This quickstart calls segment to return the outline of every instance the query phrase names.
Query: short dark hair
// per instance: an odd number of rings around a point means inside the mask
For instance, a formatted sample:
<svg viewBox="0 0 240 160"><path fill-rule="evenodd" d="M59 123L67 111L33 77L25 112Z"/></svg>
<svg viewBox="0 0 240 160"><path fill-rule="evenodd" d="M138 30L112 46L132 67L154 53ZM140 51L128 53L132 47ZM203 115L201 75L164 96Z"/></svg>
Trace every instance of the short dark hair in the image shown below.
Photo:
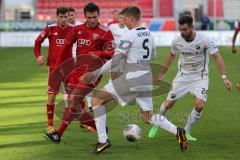
<svg viewBox="0 0 240 160"><path fill-rule="evenodd" d="M138 22L141 18L141 11L139 7L135 6L129 6L131 7L127 7L122 10L122 12L123 14L133 16Z"/></svg>
<svg viewBox="0 0 240 160"><path fill-rule="evenodd" d="M73 7L69 7L69 12L75 12L75 9Z"/></svg>
<svg viewBox="0 0 240 160"><path fill-rule="evenodd" d="M178 23L181 25L187 24L188 26L192 26L193 24L193 20L192 16L188 15L183 15L185 16L181 16L178 20Z"/></svg>
<svg viewBox="0 0 240 160"><path fill-rule="evenodd" d="M86 17L86 12L93 12L97 11L98 15L100 15L100 10L99 6L92 2L88 3L84 8L84 14Z"/></svg>
<svg viewBox="0 0 240 160"><path fill-rule="evenodd" d="M113 14L119 11L116 9L114 11L113 9Z"/></svg>
<svg viewBox="0 0 240 160"><path fill-rule="evenodd" d="M123 15L124 13L124 9L122 10L120 10L119 15Z"/></svg>
<svg viewBox="0 0 240 160"><path fill-rule="evenodd" d="M69 8L65 7L58 7L56 13L57 15L61 14L65 14L65 13L69 12Z"/></svg>

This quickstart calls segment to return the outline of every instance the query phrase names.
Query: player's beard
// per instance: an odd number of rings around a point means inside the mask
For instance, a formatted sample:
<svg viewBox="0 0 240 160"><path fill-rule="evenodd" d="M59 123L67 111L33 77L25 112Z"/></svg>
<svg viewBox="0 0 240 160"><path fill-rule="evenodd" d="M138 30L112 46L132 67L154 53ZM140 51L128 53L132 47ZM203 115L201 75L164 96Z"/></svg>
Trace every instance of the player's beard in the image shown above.
<svg viewBox="0 0 240 160"><path fill-rule="evenodd" d="M193 39L193 31L189 31L191 32L187 35L182 36L184 35L181 36L187 41L192 41Z"/></svg>
<svg viewBox="0 0 240 160"><path fill-rule="evenodd" d="M67 22L63 23L61 23L59 24L61 28L65 28L65 27L67 24Z"/></svg>

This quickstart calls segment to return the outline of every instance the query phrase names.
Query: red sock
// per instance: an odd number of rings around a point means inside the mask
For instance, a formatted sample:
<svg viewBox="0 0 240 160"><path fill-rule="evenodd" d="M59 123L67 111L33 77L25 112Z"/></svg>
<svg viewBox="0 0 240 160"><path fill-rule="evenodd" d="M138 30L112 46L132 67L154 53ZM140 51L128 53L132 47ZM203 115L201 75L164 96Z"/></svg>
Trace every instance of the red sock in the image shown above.
<svg viewBox="0 0 240 160"><path fill-rule="evenodd" d="M79 120L81 124L83 124L91 127L96 130L95 122L94 118L90 113L86 112L81 116L81 118Z"/></svg>
<svg viewBox="0 0 240 160"><path fill-rule="evenodd" d="M71 122L73 119L77 110L73 108L68 107L65 111L63 115L62 121L60 126L58 130L58 133L60 137L62 136L65 130Z"/></svg>
<svg viewBox="0 0 240 160"><path fill-rule="evenodd" d="M80 120L80 124L86 125L91 127L96 130L95 122L93 116L88 112L86 112L86 110L85 99L84 99L78 104L81 106L79 106L82 114L83 112L83 115L80 115L79 122Z"/></svg>
<svg viewBox="0 0 240 160"><path fill-rule="evenodd" d="M46 104L47 111L48 125L49 126L53 126L53 124L54 112L55 104L49 105L50 104Z"/></svg>

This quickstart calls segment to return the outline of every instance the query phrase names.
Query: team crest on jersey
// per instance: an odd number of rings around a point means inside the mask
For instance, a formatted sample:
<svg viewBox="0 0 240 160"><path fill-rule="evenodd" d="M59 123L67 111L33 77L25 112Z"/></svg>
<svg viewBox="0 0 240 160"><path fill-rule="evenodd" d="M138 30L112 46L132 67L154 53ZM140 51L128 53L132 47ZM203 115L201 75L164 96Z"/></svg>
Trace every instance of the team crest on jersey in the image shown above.
<svg viewBox="0 0 240 160"><path fill-rule="evenodd" d="M172 99L176 98L176 94L173 93L170 95Z"/></svg>
<svg viewBox="0 0 240 160"><path fill-rule="evenodd" d="M94 40L98 39L99 35L97 34L93 34L93 38Z"/></svg>
<svg viewBox="0 0 240 160"><path fill-rule="evenodd" d="M200 46L198 45L196 45L196 49L199 50L200 50Z"/></svg>

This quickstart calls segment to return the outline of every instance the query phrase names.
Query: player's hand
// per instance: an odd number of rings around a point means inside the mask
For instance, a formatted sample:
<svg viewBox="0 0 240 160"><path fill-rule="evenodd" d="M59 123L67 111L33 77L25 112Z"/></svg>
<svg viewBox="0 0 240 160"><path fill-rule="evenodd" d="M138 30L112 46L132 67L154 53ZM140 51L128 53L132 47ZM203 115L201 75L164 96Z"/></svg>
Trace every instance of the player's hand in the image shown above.
<svg viewBox="0 0 240 160"><path fill-rule="evenodd" d="M237 50L235 46L233 46L232 49L232 53L235 54L237 53Z"/></svg>
<svg viewBox="0 0 240 160"><path fill-rule="evenodd" d="M81 78L80 76L79 81L83 81L88 83L92 81L93 81L94 77L95 78L92 72L89 72L85 73Z"/></svg>
<svg viewBox="0 0 240 160"><path fill-rule="evenodd" d="M37 59L37 63L40 65L44 65L44 57L42 56L38 56Z"/></svg>
<svg viewBox="0 0 240 160"><path fill-rule="evenodd" d="M222 80L224 81L224 83L228 90L231 90L232 89L232 85L230 81L227 79Z"/></svg>
<svg viewBox="0 0 240 160"><path fill-rule="evenodd" d="M161 81L163 79L164 75L160 74L159 74L156 79L157 81Z"/></svg>

